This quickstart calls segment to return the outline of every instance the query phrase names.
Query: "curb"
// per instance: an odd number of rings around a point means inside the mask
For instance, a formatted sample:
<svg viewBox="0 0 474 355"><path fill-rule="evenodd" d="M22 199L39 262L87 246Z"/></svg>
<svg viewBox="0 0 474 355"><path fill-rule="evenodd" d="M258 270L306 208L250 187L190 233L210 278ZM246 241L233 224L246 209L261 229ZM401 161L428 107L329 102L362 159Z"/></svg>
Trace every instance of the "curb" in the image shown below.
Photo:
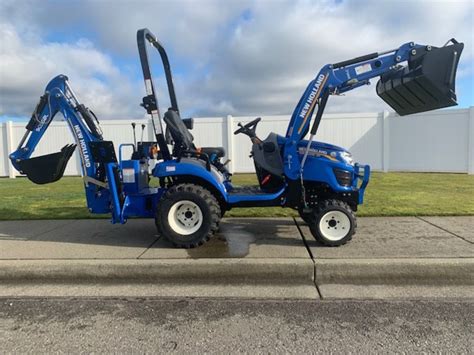
<svg viewBox="0 0 474 355"><path fill-rule="evenodd" d="M371 285L387 285L391 286L418 285L449 286L450 285L474 285L474 258L452 258L441 259L439 258L427 259L321 259L314 259L315 265L316 284L319 286L330 284Z"/></svg>
<svg viewBox="0 0 474 355"><path fill-rule="evenodd" d="M226 284L271 285L310 285L314 286L314 263L309 259L168 259L162 260L112 259L110 260L0 260L0 282L20 283L37 282L93 282L100 281L116 283L133 282L155 282L173 284L214 284L219 283Z"/></svg>
<svg viewBox="0 0 474 355"><path fill-rule="evenodd" d="M471 297L474 284L474 258L441 259L316 259L277 259L116 259L100 260L96 259L60 260L0 260L0 282L4 287L0 288L0 297L37 296L95 296L132 296L201 297L274 298L294 299L371 298L416 297L424 295L431 297Z"/></svg>

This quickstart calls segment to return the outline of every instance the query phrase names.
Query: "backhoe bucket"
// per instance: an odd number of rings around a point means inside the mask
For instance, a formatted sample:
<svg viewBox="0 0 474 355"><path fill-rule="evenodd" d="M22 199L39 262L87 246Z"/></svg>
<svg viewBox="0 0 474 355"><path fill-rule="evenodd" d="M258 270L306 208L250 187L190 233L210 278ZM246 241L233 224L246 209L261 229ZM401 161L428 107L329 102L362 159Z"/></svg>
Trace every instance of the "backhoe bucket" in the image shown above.
<svg viewBox="0 0 474 355"><path fill-rule="evenodd" d="M28 177L28 179L37 184L45 184L57 181L63 176L66 166L75 149L76 145L74 144L63 146L60 152L23 160L19 162L20 172Z"/></svg>
<svg viewBox="0 0 474 355"><path fill-rule="evenodd" d="M458 64L464 45L452 39L453 44L439 48L433 47L419 48L413 51L408 62L408 66L396 69L388 73L381 76L376 88L377 94L401 116L421 112L457 105L455 90L455 78Z"/></svg>

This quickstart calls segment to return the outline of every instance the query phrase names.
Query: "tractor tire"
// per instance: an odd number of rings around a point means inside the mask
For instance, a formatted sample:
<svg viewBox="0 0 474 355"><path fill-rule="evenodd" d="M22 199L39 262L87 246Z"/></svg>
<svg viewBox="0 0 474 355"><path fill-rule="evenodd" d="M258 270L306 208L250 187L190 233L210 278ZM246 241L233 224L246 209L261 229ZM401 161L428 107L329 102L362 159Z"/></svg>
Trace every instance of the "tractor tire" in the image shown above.
<svg viewBox="0 0 474 355"><path fill-rule="evenodd" d="M298 211L299 215L304 222L309 225L312 224L313 218L314 220L314 215L313 211L309 212L304 212L302 208L301 207Z"/></svg>
<svg viewBox="0 0 474 355"><path fill-rule="evenodd" d="M357 226L356 216L347 203L338 200L330 199L322 202L314 212L312 218L311 223L308 223L311 232L314 238L320 243L327 246L338 246L343 245L350 241L355 233Z"/></svg>
<svg viewBox="0 0 474 355"><path fill-rule="evenodd" d="M209 240L213 234L217 231L221 213L219 205L212 193L203 187L194 184L186 183L171 186L158 203L155 220L158 233L169 241L175 246L181 248L194 248L203 244Z"/></svg>

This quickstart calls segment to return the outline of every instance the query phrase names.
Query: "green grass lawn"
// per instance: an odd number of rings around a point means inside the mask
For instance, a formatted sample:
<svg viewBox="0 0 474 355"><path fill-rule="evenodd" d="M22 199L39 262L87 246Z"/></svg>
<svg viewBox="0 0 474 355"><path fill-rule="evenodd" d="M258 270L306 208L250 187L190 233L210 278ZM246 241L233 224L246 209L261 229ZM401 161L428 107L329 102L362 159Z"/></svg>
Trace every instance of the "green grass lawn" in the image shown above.
<svg viewBox="0 0 474 355"><path fill-rule="evenodd" d="M359 208L358 216L364 216L467 215L474 215L474 176L462 174L406 173L373 173L372 177L366 192L364 205ZM9 179L0 179L0 220L43 219L91 218L110 218L106 215L91 215L86 208L85 197L81 177L66 177L55 183L44 185L36 185L25 178ZM295 211L285 208L239 208L228 212L226 216L242 217L271 216L296 216ZM236 185L255 184L256 180L254 174L239 174L234 176L233 181Z"/></svg>

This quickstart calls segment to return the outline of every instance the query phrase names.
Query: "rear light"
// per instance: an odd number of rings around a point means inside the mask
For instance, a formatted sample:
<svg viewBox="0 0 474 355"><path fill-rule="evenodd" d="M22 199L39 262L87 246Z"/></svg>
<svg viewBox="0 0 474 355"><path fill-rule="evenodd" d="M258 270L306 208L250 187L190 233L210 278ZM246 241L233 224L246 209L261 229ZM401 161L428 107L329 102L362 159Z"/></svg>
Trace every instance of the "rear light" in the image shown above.
<svg viewBox="0 0 474 355"><path fill-rule="evenodd" d="M352 185L352 172L340 169L333 169L336 177L337 182L341 185L347 187Z"/></svg>

